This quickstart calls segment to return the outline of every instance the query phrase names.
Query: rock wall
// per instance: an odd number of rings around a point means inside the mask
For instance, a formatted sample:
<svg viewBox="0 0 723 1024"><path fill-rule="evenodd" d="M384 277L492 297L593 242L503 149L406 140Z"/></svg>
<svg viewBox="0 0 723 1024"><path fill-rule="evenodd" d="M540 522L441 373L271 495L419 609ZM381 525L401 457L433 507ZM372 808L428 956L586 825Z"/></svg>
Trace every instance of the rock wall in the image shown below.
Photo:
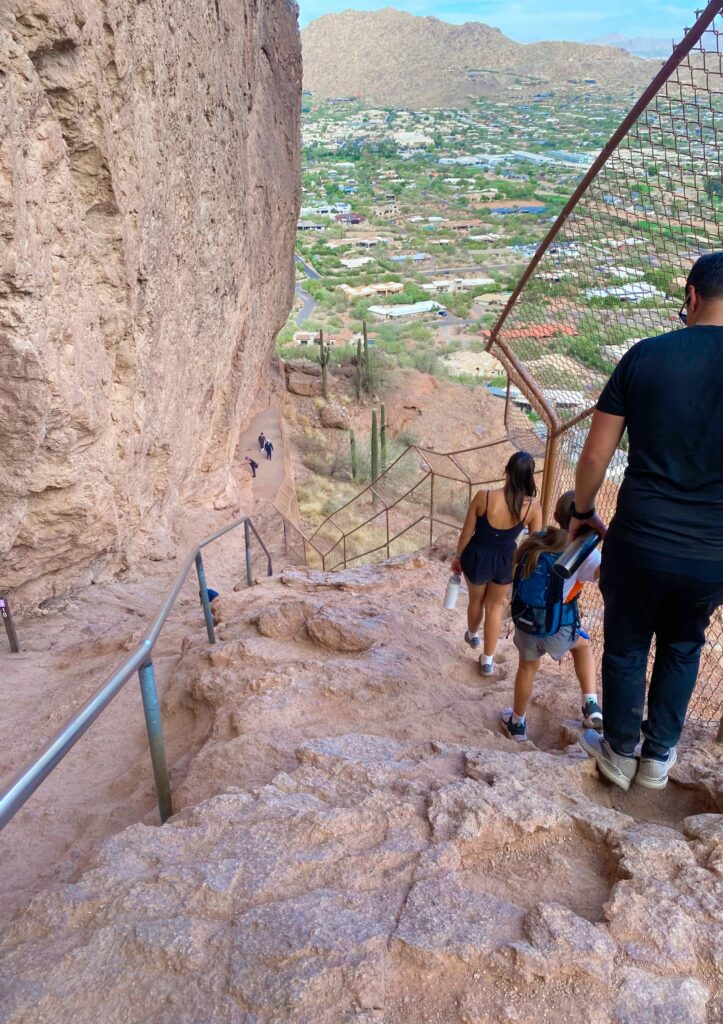
<svg viewBox="0 0 723 1024"><path fill-rule="evenodd" d="M186 506L229 502L229 468L238 435L264 377L275 334L285 320L293 293L293 246L299 194L301 60L295 6L287 0L5 0L0 9L0 588L25 605L120 570L143 556L162 555L174 517Z"/></svg>

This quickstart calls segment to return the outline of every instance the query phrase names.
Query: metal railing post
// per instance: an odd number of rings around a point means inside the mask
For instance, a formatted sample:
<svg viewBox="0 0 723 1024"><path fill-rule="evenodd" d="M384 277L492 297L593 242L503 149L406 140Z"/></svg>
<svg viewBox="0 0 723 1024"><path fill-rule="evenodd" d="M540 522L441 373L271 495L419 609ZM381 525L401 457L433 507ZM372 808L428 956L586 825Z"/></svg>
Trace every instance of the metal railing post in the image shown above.
<svg viewBox="0 0 723 1024"><path fill-rule="evenodd" d="M721 719L716 737L716 742L723 745L723 717Z"/></svg>
<svg viewBox="0 0 723 1024"><path fill-rule="evenodd" d="M200 553L195 556L195 563L197 572L201 602L203 609L209 642L214 645L216 641L214 621L209 598L204 566L201 554Z"/></svg>
<svg viewBox="0 0 723 1024"><path fill-rule="evenodd" d="M173 814L170 782L165 752L159 704L154 669L150 660L139 668L139 677L151 757L161 822L162 824Z"/></svg>
<svg viewBox="0 0 723 1024"><path fill-rule="evenodd" d="M435 473L431 472L430 489L430 520L429 543L431 548L433 542L434 514L434 497Z"/></svg>
<svg viewBox="0 0 723 1024"><path fill-rule="evenodd" d="M10 608L9 602L6 597L0 597L0 616L3 620L11 652L14 653L19 653L19 643Z"/></svg>
<svg viewBox="0 0 723 1024"><path fill-rule="evenodd" d="M253 584L252 556L251 551L251 538L248 520L244 522L245 557L247 584L250 588Z"/></svg>

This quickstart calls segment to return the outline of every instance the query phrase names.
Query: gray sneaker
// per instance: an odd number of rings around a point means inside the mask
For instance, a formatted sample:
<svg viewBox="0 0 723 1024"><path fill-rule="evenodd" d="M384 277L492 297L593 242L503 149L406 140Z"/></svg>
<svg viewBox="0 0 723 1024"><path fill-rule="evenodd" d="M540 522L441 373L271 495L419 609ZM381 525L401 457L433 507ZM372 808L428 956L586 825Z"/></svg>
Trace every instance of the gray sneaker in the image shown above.
<svg viewBox="0 0 723 1024"><path fill-rule="evenodd" d="M494 675L495 667L494 662L488 664L484 662L483 658L484 656L480 654L479 662L479 666L480 674L484 677L491 677Z"/></svg>
<svg viewBox="0 0 723 1024"><path fill-rule="evenodd" d="M591 729L587 729L582 734L579 740L580 746L592 757L596 760L599 772L612 782L627 792L636 774L638 763L636 757L626 757L615 753L604 738L597 732Z"/></svg>
<svg viewBox="0 0 723 1024"><path fill-rule="evenodd" d="M658 760L651 758L641 758L638 772L636 776L636 784L648 789L664 789L668 782L668 770L677 762L677 753L675 748L671 748L665 761Z"/></svg>
<svg viewBox="0 0 723 1024"><path fill-rule="evenodd" d="M482 642L479 634L472 636L467 629L464 635L464 640L468 645L474 649L480 648Z"/></svg>

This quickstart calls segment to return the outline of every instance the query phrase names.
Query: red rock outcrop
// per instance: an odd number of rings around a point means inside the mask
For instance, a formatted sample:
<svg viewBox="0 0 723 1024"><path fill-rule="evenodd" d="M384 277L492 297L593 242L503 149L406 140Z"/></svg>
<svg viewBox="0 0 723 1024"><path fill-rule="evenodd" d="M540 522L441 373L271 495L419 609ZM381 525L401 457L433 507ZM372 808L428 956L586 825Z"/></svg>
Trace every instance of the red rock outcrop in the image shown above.
<svg viewBox="0 0 723 1024"><path fill-rule="evenodd" d="M0 11L0 536L1 586L26 606L75 584L93 581L167 548L167 533L178 510L187 505L228 502L229 467L240 427L247 418L264 374L275 333L283 323L292 299L294 232L299 200L299 118L301 67L295 6L284 0L187 0L175 2L122 0L6 0Z"/></svg>

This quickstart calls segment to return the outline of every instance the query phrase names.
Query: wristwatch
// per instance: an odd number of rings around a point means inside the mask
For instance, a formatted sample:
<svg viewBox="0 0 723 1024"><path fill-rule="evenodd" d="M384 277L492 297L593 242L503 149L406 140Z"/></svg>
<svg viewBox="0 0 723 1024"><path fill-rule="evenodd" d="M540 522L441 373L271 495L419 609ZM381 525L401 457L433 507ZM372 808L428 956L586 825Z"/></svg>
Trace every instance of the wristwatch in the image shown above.
<svg viewBox="0 0 723 1024"><path fill-rule="evenodd" d="M588 512L579 512L576 508L573 500L570 507L570 516L579 520L587 520L592 518L597 514L594 506Z"/></svg>

